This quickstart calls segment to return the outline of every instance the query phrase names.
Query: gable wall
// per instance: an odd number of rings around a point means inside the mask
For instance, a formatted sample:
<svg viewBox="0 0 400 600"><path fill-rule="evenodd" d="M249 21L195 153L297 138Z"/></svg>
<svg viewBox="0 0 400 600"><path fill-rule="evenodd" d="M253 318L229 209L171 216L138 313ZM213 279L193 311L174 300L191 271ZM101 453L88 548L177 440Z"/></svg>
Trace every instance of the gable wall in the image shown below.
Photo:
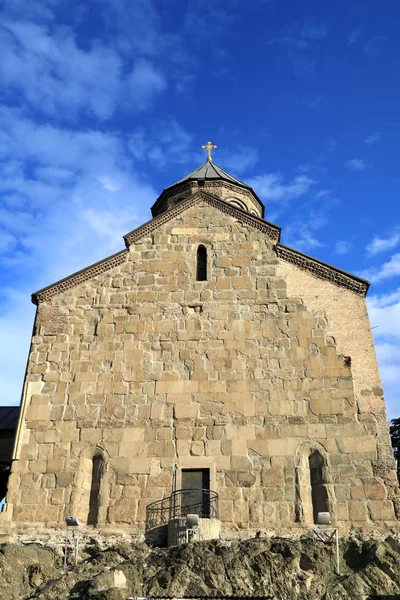
<svg viewBox="0 0 400 600"><path fill-rule="evenodd" d="M325 460L330 507L339 525L393 521L394 515L388 484L374 472L373 463L377 459L376 426L361 414L354 397L353 371L344 364L342 348L333 337L337 326L327 319L318 303L310 306L292 290L293 272L277 273L280 264L266 235L203 203L189 209L131 248L125 263L111 271L39 305L25 385L24 415L8 495L8 512L15 521L63 522L65 514L76 514L85 520L89 493L88 472L94 452L101 452L106 464L99 511L100 524L129 524L143 529L147 504L170 495L174 470L184 468L210 468L211 487L219 493L220 515L224 530L289 527L303 525L296 487L296 470L306 448L317 448ZM208 247L209 275L207 282L195 282L195 255L199 242Z"/></svg>

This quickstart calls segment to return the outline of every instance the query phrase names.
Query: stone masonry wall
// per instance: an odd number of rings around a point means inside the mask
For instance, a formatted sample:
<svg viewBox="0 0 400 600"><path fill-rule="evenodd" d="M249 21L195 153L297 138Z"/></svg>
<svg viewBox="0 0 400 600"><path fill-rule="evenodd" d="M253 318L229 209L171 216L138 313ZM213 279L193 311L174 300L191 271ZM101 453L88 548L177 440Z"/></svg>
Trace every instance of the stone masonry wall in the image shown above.
<svg viewBox="0 0 400 600"><path fill-rule="evenodd" d="M308 526L298 479L306 456L314 449L322 456L329 509L340 527L396 524L392 500L397 491L380 467L378 448L385 445L387 432L379 419L368 413L364 400L376 397L376 368L372 354L373 376L369 382L343 332L359 327L347 313L332 319L328 308L338 296L338 288L327 283L315 299L307 292L306 274L279 264L271 240L263 233L203 203L185 211L130 248L125 263L39 305L24 391L22 418L7 499L7 516L16 522L62 523L66 514L76 514L85 522L88 516L92 457L102 455L105 464L100 493L99 526L144 528L146 505L170 494L175 467L179 486L181 468L210 468L211 488L219 493L222 531ZM196 248L201 242L208 250L208 281L195 282ZM350 305L362 306L364 301L345 289L339 294ZM353 357L351 367L344 355Z"/></svg>

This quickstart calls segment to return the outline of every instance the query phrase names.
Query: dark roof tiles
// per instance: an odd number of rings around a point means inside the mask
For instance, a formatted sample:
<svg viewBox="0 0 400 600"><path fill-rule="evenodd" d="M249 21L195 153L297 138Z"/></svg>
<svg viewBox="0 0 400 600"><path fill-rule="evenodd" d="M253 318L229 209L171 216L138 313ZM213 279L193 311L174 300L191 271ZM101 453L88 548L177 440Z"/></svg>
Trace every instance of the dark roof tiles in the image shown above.
<svg viewBox="0 0 400 600"><path fill-rule="evenodd" d="M241 186L246 188L251 189L248 185L239 180L232 175L227 172L223 169L212 162L207 160L204 164L174 184L174 186L191 180L197 181L198 180L217 180L221 179Z"/></svg>
<svg viewBox="0 0 400 600"><path fill-rule="evenodd" d="M20 410L20 406L0 406L0 431L15 431L17 427L18 419Z"/></svg>

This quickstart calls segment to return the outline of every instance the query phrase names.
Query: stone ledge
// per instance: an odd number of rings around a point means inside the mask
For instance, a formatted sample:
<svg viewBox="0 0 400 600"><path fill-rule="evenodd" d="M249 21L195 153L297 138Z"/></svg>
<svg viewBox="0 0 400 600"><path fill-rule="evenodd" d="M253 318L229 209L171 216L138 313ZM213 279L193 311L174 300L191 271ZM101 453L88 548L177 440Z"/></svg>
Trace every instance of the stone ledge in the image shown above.
<svg viewBox="0 0 400 600"><path fill-rule="evenodd" d="M282 244L278 243L275 247L276 255L282 259L295 265L301 269L309 272L319 278L324 279L340 287L344 287L357 294L365 297L371 284L367 281L337 268Z"/></svg>

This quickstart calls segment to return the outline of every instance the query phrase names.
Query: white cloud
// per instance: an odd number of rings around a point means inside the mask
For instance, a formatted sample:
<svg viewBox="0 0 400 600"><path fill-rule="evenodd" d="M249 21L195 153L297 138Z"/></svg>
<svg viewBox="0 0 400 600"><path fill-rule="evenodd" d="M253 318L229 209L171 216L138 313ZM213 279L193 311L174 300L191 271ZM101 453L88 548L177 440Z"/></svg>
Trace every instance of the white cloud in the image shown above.
<svg viewBox="0 0 400 600"><path fill-rule="evenodd" d="M163 169L168 165L172 163L179 164L191 163L194 156L193 152L192 137L175 119L170 120L160 120L154 121L150 129L146 131L142 128L137 128L129 138L129 150L136 159L148 162L159 169Z"/></svg>
<svg viewBox="0 0 400 600"><path fill-rule="evenodd" d="M351 31L348 35L347 45L349 46L349 47L354 45L359 37L360 37L361 33L360 29L356 28L355 29Z"/></svg>
<svg viewBox="0 0 400 600"><path fill-rule="evenodd" d="M143 59L139 59L135 64L128 78L128 89L130 93L129 103L132 101L134 106L141 110L145 110L153 100L156 95L164 91L167 87L167 82L163 74L150 61Z"/></svg>
<svg viewBox="0 0 400 600"><path fill-rule="evenodd" d="M12 274L13 289L4 292L0 299L0 382L2 386L1 403L16 404L19 400L34 312L30 302L30 293L123 248L122 235L146 220L149 210L157 195L155 190L140 177L131 161L127 140L122 136L94 131L80 132L37 124L23 117L17 112L3 107L0 111L0 194L4 194L0 217L0 272ZM36 165L32 175L24 174L24 165Z"/></svg>
<svg viewBox="0 0 400 600"><path fill-rule="evenodd" d="M381 140L382 136L382 134L378 132L375 133L370 135L364 140L364 143L371 146L372 145Z"/></svg>
<svg viewBox="0 0 400 600"><path fill-rule="evenodd" d="M387 37L380 35L381 36L376 36L367 41L364 45L364 53L372 57L378 58L383 52Z"/></svg>
<svg viewBox="0 0 400 600"><path fill-rule="evenodd" d="M335 252L338 254L342 255L348 253L351 249L353 244L349 241L337 241L335 245Z"/></svg>
<svg viewBox="0 0 400 600"><path fill-rule="evenodd" d="M12 264L22 272L26 261L29 285L40 286L50 282L55 278L82 266L82 255L88 263L122 247L121 236L136 225L138 218L137 209L144 200L146 214L156 195L155 191L137 176L124 149L124 138L92 131L82 133L43 125L39 126L9 110L1 109L0 114L0 153L1 165L7 165L7 161L33 162L38 165L35 172L40 179L32 179L15 170L12 177L8 168L0 172L0 193L4 193L13 200L0 211L0 222L9 234L17 239L20 250L9 257L6 248L2 247L5 264ZM101 239L97 236L97 244L89 244L91 235L99 236L99 229L88 216L92 208L104 213L104 224L112 213L119 215L119 225L111 223ZM43 263L42 267L32 272L32 267ZM29 142L33 139L37 140L35 146ZM47 252L52 247L51 257Z"/></svg>
<svg viewBox="0 0 400 600"><path fill-rule="evenodd" d="M152 101L168 87L164 73L148 59L138 57L132 62L132 56L125 60L114 46L106 45L103 41L94 39L88 47L82 48L70 29L66 28L54 28L25 21L4 21L0 27L0 51L2 58L0 65L0 79L4 88L23 95L28 105L44 114L72 121L79 114L93 115L99 119L104 120L112 117L118 105L123 107L128 111L142 111L148 108Z"/></svg>
<svg viewBox="0 0 400 600"><path fill-rule="evenodd" d="M366 248L367 252L371 257L379 253L395 248L400 242L400 233L395 233L387 238L382 238L375 236L372 242L369 243Z"/></svg>
<svg viewBox="0 0 400 600"><path fill-rule="evenodd" d="M367 298L367 303L370 320L375 340L375 344L386 401L388 415L389 419L400 416L400 300L400 287L394 291L380 296L374 295Z"/></svg>
<svg viewBox="0 0 400 600"><path fill-rule="evenodd" d="M7 299L6 308L0 311L0 386L1 392L0 405L17 405L20 401L25 367L29 349L30 339L35 311L35 307L31 304L29 294L10 293Z"/></svg>
<svg viewBox="0 0 400 600"><path fill-rule="evenodd" d="M337 147L338 146L338 142L334 139L332 139L332 138L328 140L326 145L327 149L329 152L333 152Z"/></svg>
<svg viewBox="0 0 400 600"><path fill-rule="evenodd" d="M378 267L368 269L359 273L360 276L365 278L375 283L379 283L385 280L395 277L400 276L400 253L392 255L389 261Z"/></svg>
<svg viewBox="0 0 400 600"><path fill-rule="evenodd" d="M352 159L347 161L346 161L345 165L349 170L356 171L362 171L366 169L367 169L368 165L366 163L363 159Z"/></svg>
<svg viewBox="0 0 400 600"><path fill-rule="evenodd" d="M250 185L263 200L275 202L281 201L286 202L304 195L308 193L312 187L316 182L306 175L298 175L291 181L285 181L282 175L278 173L269 173L271 174L259 175L247 181L248 185Z"/></svg>
<svg viewBox="0 0 400 600"><path fill-rule="evenodd" d="M330 196L331 193L330 190L323 189L323 190L318 191L315 196L318 199L323 198L329 196Z"/></svg>
<svg viewBox="0 0 400 600"><path fill-rule="evenodd" d="M229 151L225 150L221 151L216 157L216 161L226 169L234 174L242 174L252 167L257 163L259 158L257 150L248 146L238 145L236 146L232 146Z"/></svg>
<svg viewBox="0 0 400 600"><path fill-rule="evenodd" d="M400 287L394 292L384 294L380 296L374 295L367 297L367 302L371 325L374 329L374 333L375 337L380 338L384 337L390 339L399 338L400 343Z"/></svg>

